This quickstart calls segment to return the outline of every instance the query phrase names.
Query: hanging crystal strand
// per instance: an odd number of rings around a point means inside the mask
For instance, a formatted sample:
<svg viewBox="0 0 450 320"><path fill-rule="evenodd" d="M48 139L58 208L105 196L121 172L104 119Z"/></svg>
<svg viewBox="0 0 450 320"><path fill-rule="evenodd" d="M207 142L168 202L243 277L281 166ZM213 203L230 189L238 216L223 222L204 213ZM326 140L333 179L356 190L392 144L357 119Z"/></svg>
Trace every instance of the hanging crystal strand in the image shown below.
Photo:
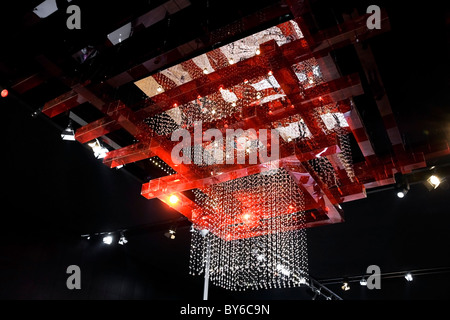
<svg viewBox="0 0 450 320"><path fill-rule="evenodd" d="M338 158L340 159L351 182L354 182L355 174L353 168L353 163L351 147L350 140L350 134L343 128L339 119L337 116L334 116L336 123L335 129L337 133L339 138L339 142L342 152L338 154Z"/></svg>

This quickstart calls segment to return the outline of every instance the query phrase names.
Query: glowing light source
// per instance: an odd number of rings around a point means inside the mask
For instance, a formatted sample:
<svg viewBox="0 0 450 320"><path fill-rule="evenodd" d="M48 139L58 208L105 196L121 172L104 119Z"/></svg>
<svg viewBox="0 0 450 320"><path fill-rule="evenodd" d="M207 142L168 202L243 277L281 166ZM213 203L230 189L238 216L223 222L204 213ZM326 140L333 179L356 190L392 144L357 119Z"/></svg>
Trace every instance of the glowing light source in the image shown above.
<svg viewBox="0 0 450 320"><path fill-rule="evenodd" d="M106 245L110 245L112 243L113 239L113 237L111 235L107 235L103 237L103 243L108 244Z"/></svg>
<svg viewBox="0 0 450 320"><path fill-rule="evenodd" d="M406 191L400 191L398 192L397 193L397 197L400 198L404 198L406 194Z"/></svg>
<svg viewBox="0 0 450 320"><path fill-rule="evenodd" d="M344 281L342 286L341 287L342 290L346 291L350 290L350 286L348 282L349 281Z"/></svg>
<svg viewBox="0 0 450 320"><path fill-rule="evenodd" d="M97 139L93 142L87 144L93 149L94 155L97 159L101 159L104 158L109 151L109 150L102 146L98 140Z"/></svg>
<svg viewBox="0 0 450 320"><path fill-rule="evenodd" d="M407 273L405 276L405 278L408 282L413 281L413 277L411 273Z"/></svg>
<svg viewBox="0 0 450 320"><path fill-rule="evenodd" d="M174 195L172 195L169 197L169 201L171 204L175 204L178 203L179 199L178 196Z"/></svg>
<svg viewBox="0 0 450 320"><path fill-rule="evenodd" d="M62 139L68 141L75 141L75 133L73 128L72 127L71 121L70 121L67 128L62 131L61 136Z"/></svg>
<svg viewBox="0 0 450 320"><path fill-rule="evenodd" d="M1 96L4 98L8 96L9 93L7 89L3 89L1 92Z"/></svg>
<svg viewBox="0 0 450 320"><path fill-rule="evenodd" d="M430 185L435 189L440 185L441 181L439 177L435 175L431 175L427 180Z"/></svg>

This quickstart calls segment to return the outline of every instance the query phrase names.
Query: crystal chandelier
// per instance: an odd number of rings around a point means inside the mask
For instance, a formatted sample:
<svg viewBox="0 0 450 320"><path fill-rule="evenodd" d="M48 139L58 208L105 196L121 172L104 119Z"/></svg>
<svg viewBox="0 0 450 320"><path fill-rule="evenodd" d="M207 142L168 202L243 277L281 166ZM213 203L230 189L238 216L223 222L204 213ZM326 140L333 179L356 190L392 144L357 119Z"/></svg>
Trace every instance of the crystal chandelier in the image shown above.
<svg viewBox="0 0 450 320"><path fill-rule="evenodd" d="M208 268L210 280L217 286L232 290L262 289L298 286L308 282L308 265L303 193L295 183L285 169L280 168L214 185L201 191L197 189L195 193L196 200L204 209L203 214L195 218L203 220L202 226L194 224L190 256L190 274L197 275L203 273ZM208 219L209 233L204 228L204 219Z"/></svg>

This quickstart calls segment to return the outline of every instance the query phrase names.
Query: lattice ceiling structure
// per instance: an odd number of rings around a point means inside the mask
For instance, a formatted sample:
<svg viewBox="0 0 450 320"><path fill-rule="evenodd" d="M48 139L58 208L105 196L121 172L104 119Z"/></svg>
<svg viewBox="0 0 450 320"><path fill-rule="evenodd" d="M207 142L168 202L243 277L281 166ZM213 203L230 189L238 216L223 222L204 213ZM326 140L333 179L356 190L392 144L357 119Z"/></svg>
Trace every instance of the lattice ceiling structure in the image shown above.
<svg viewBox="0 0 450 320"><path fill-rule="evenodd" d="M293 19L281 23L154 72L144 63L133 68L133 72L119 75L100 84L75 84L72 90L45 104L42 112L51 118L69 111L87 101L103 113L103 117L76 129L76 140L83 144L99 141L110 149L103 160L104 164L112 168L142 161L149 161L164 169L164 175L143 183L141 195L149 199L158 198L193 222L197 230L209 230L214 237L215 279L216 283L230 289L267 287L263 279L268 273L261 265L268 257L259 252L264 246L284 251L282 259L289 260L289 252L297 250L301 258L289 262L292 267L288 272L288 262L273 261L272 267L281 278L267 283L271 286L284 281L290 285L303 283L308 270L304 260L304 247L293 248L294 243L305 242L304 235L296 231L344 221L341 203L366 197L366 190L395 183L395 172L407 173L426 166L425 154L406 152L386 95L376 100L388 136L394 153L383 157L377 156L352 98L365 94L358 74L342 76L330 55L331 51L350 45L359 46L359 42L389 30L389 20L383 11L381 30L368 30L366 26L367 15L358 17L334 28L311 35L298 5L290 4ZM242 136L237 139L235 148L245 148L247 160L244 164L227 164L223 148L217 155L215 141L202 142L200 152L223 162L175 164L170 154L178 142L171 140L172 132L181 128L188 130L194 135L194 122L202 121L202 130L217 128L225 135L227 129L270 129L279 132L279 159L250 165L248 158L259 143L256 137ZM117 87L129 79L147 96L142 103L130 105L101 93L105 85ZM223 265L216 259L225 252L230 259L238 253L241 265L247 263L246 274L237 274L235 270L223 270ZM108 143L107 134L124 129L135 139L129 146L117 148ZM357 50L366 72L370 72L371 64L366 53ZM205 263L193 257L192 273L200 272ZM226 247L241 240L251 242L249 246ZM354 163L354 152L362 154L364 161ZM253 255L254 262L242 262L242 255ZM249 270L253 266L262 272L255 277ZM197 239L196 246L206 251L206 245ZM294 281L291 275L293 269L301 270ZM448 146L444 146L436 152L448 152ZM254 240L259 237L265 240L257 244ZM280 236L292 232L292 236Z"/></svg>

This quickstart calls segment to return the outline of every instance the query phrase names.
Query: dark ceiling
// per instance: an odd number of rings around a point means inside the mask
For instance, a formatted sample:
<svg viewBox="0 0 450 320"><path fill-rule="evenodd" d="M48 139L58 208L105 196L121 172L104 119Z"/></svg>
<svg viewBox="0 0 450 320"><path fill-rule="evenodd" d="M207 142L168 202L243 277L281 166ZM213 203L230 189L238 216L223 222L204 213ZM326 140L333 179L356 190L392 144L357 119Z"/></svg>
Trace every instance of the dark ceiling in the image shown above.
<svg viewBox="0 0 450 320"><path fill-rule="evenodd" d="M0 243L0 299L187 299L202 300L203 278L188 275L189 245L189 223L178 213L156 199L147 200L140 195L141 182L161 174L157 168L142 164L128 165L122 170L110 169L94 158L90 150L77 142L61 141L60 132L68 123L67 113L51 119L42 114L32 117L44 104L69 90L74 81L91 84L107 96L119 98L132 108L140 104L145 97L131 82L115 89L102 82L147 60L158 57L192 40L199 46L188 55L164 62L156 59L155 71L225 43L293 17L285 1L236 1L190 0L191 5L164 18L148 28L135 30L132 36L116 47L107 42L107 34L166 2L145 0L123 1L71 1L81 7L82 30L66 29L66 1L56 1L60 9L48 18L39 19L31 12L42 0L24 3L12 2L3 5L0 15L2 49L0 53L0 85L8 89L22 79L37 74L38 85L23 93L10 89L9 97L0 100L3 144L2 163L4 182L2 232L6 240ZM447 183L432 192L417 182L404 199L398 199L392 189L369 191L366 199L344 203L345 222L307 230L310 275L344 299L449 299L450 261L448 246L450 242L450 190ZM406 148L422 148L450 139L450 87L449 38L450 12L445 4L432 1L419 5L407 1L394 4L378 1L318 1L309 1L318 30L343 22L342 14L352 12L355 7L362 14L369 4L376 4L387 10L392 30L365 41L371 47ZM210 298L234 300L265 299L310 300L314 295L309 288L280 289L244 292L229 292L210 286ZM355 100L378 155L390 153L390 145L373 101L365 95ZM383 278L381 291L360 287L357 280L371 264L379 265L383 274L394 273L401 276ZM334 58L343 74L360 73L362 80L364 75L352 47L334 51ZM129 244L105 246L97 239L85 240L80 235L129 229ZM67 265L78 264L83 271L83 290L69 291L65 286ZM88 103L71 110L88 123L103 115ZM225 36L221 30L246 19L260 22ZM73 56L88 45L95 49L96 56L81 64ZM123 146L132 143L133 137L121 131L108 137ZM423 271L414 282L408 284L401 275L407 271ZM429 159L429 165L447 166L450 156ZM163 235L176 222L178 226L176 240L170 240ZM354 279L351 291L341 291L341 279Z"/></svg>

